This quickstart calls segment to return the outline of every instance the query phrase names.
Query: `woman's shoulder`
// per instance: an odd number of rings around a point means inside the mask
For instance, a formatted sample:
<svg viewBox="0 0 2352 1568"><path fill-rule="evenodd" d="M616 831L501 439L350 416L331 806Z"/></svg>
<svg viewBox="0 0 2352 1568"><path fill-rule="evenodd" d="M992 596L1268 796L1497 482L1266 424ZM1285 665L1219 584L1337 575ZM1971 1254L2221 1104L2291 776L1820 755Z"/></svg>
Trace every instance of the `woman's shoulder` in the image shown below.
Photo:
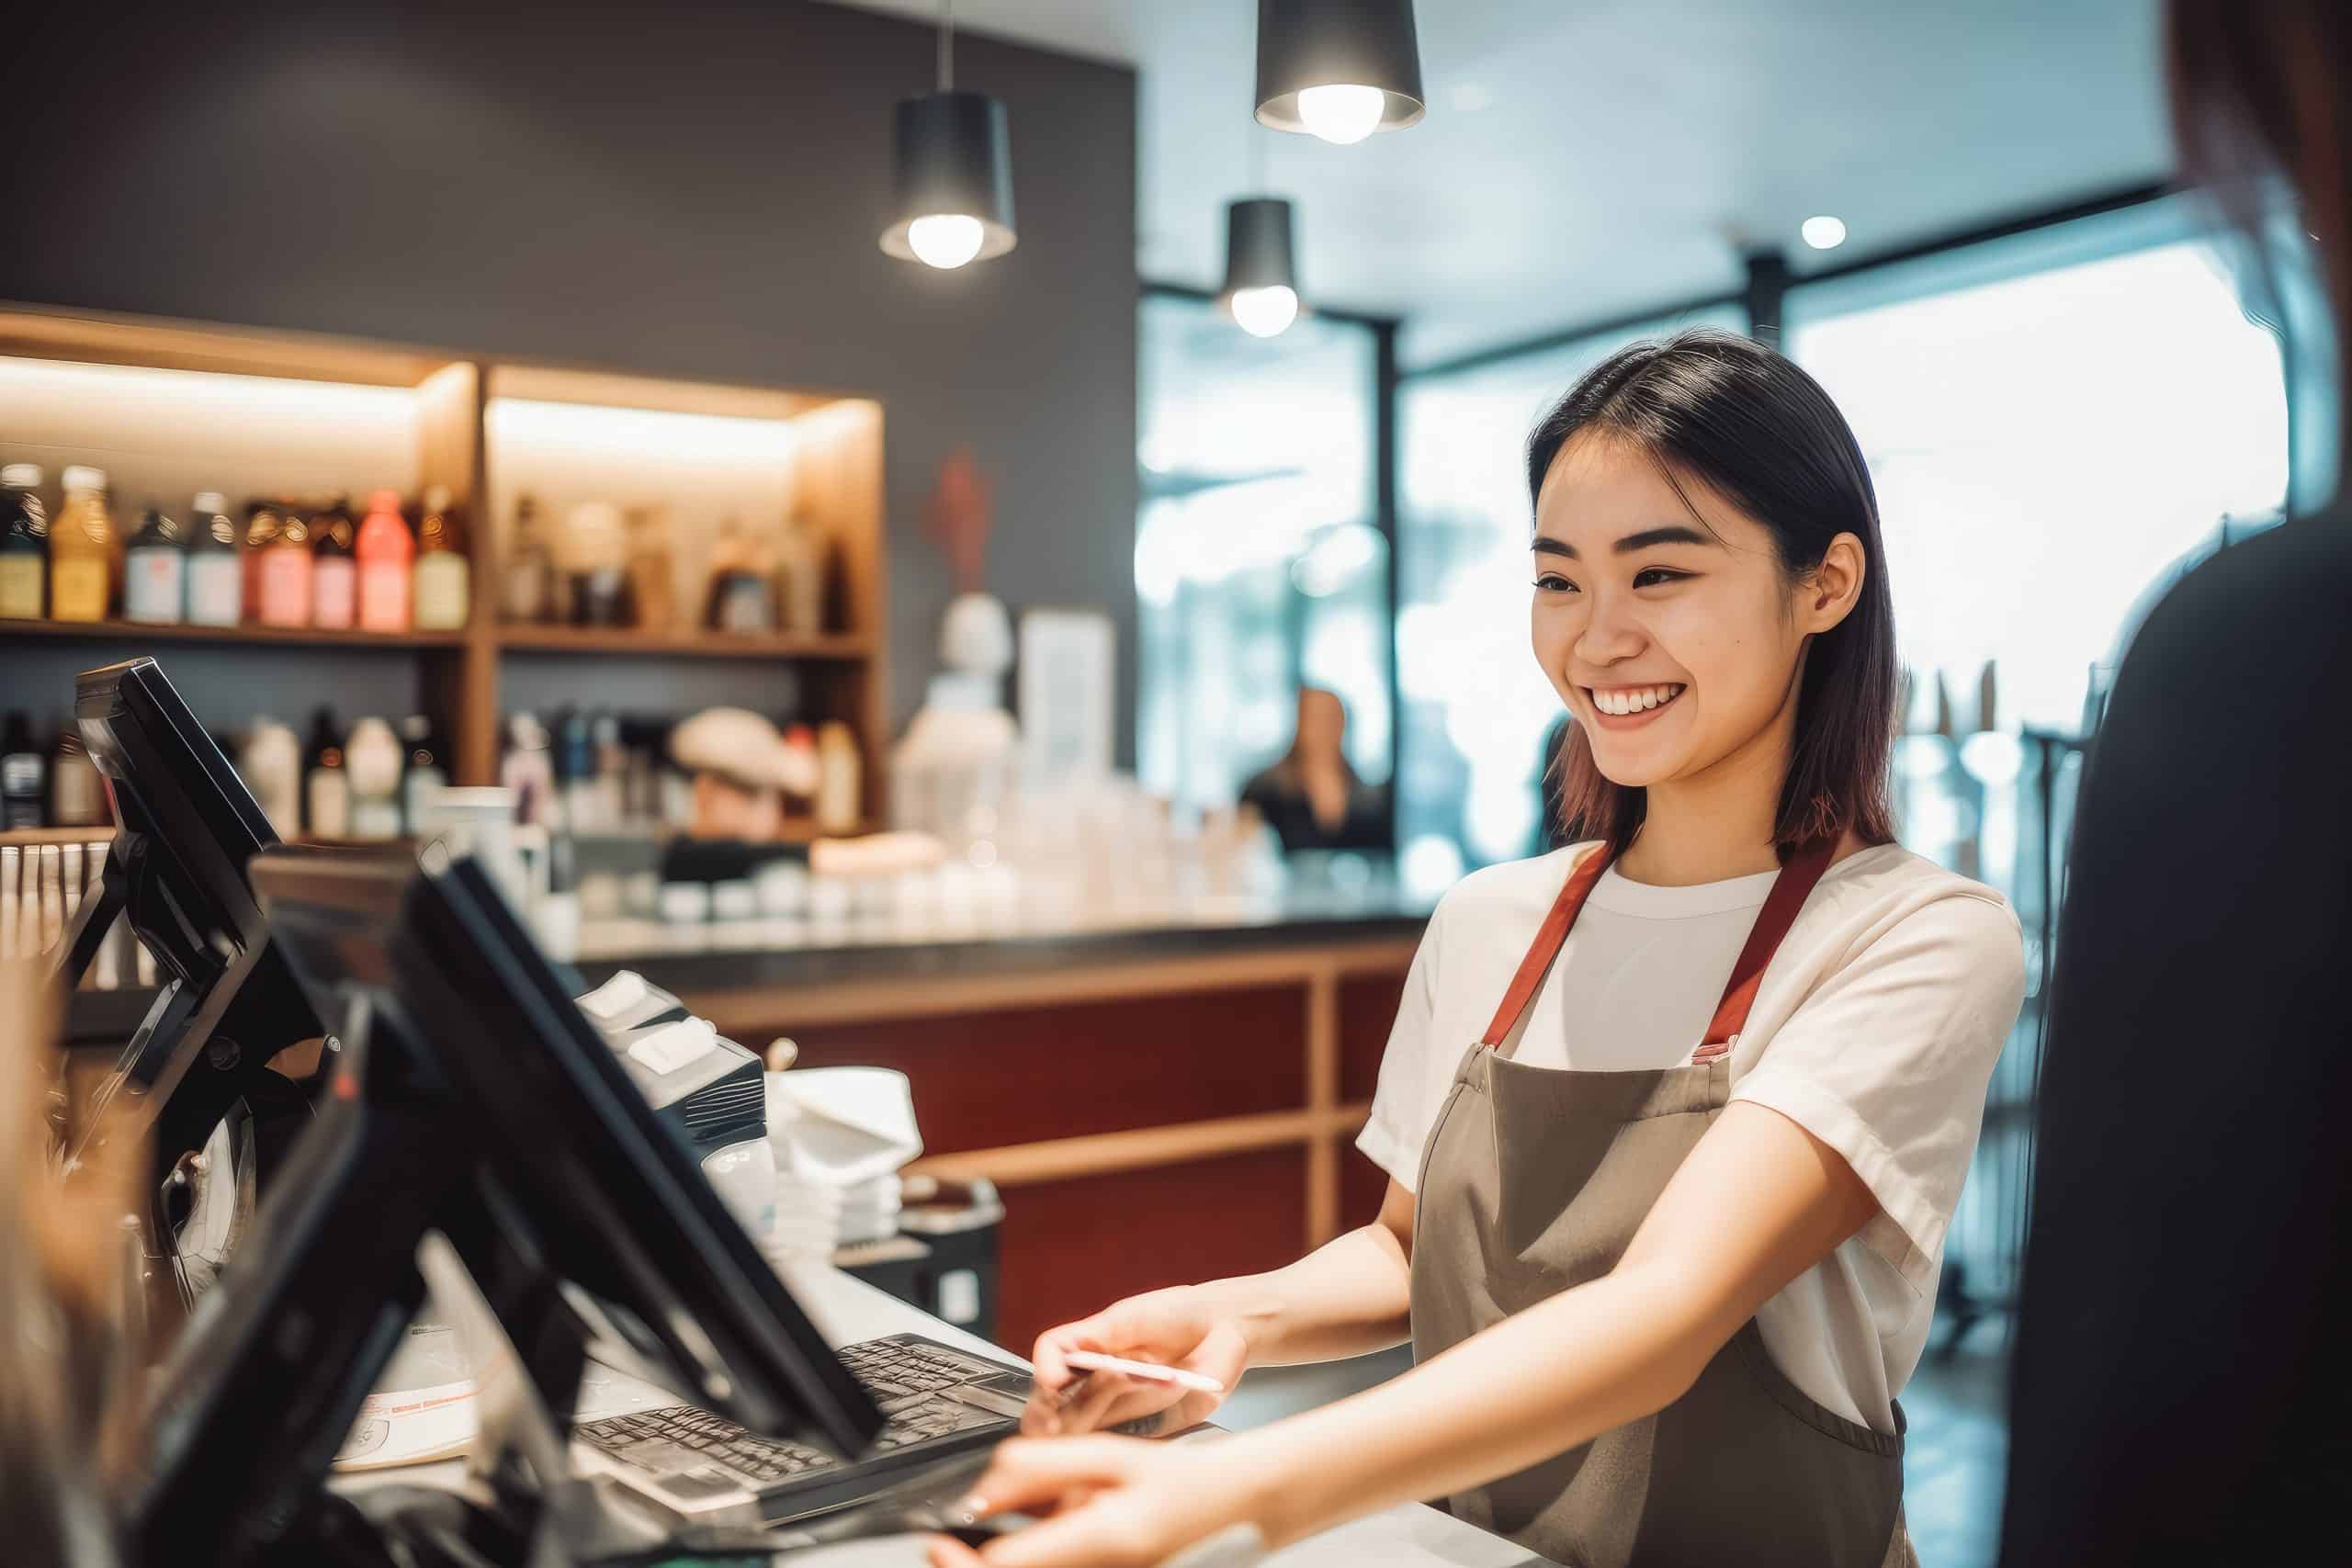
<svg viewBox="0 0 2352 1568"><path fill-rule="evenodd" d="M1843 927L1859 946L1902 930L1905 937L1930 935L1946 942L1960 942L1990 957L2022 959L2022 927L2010 903L1998 889L1962 874L1892 841L1859 851L1830 867L1815 897L1815 909L1827 920Z"/></svg>

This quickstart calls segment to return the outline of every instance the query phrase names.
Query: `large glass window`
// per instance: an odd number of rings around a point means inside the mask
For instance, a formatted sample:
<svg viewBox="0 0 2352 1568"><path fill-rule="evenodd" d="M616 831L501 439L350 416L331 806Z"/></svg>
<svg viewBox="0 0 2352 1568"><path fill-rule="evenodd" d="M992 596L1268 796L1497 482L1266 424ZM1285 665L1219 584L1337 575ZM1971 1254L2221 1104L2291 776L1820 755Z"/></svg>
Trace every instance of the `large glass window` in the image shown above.
<svg viewBox="0 0 2352 1568"><path fill-rule="evenodd" d="M2246 319L2218 255L2188 231L2188 212L2168 202L1791 294L1787 351L1824 383L1857 432L1878 489L1905 661L1926 686L1937 677L1972 701L1993 661L2001 724L2069 729L2080 725L2091 680L2148 585L2224 523L2273 515L2285 497L2288 471L2287 409L2277 339Z"/></svg>
<svg viewBox="0 0 2352 1568"><path fill-rule="evenodd" d="M1252 339L1209 302L1174 295L1148 295L1141 307L1139 445L1142 497L1135 559L1141 644L1137 769L1146 786L1192 808L1231 804L1249 777L1288 749L1301 684L1336 692L1348 710L1347 758L1366 785L1389 782L1392 719L1388 682L1387 545L1375 524L1375 347L1369 327L1306 315L1274 340Z"/></svg>
<svg viewBox="0 0 2352 1568"><path fill-rule="evenodd" d="M1398 688L1403 734L1397 795L1398 838L1403 874L1415 886L1441 891L1467 866L1529 853L1539 844L1538 788L1543 740L1563 710L1529 649L1527 541L1532 529L1524 470L1524 445L1533 423L1581 374L1628 342L1698 324L1745 330L1737 311L1721 310L1669 318L1466 370L1410 377L1400 391Z"/></svg>

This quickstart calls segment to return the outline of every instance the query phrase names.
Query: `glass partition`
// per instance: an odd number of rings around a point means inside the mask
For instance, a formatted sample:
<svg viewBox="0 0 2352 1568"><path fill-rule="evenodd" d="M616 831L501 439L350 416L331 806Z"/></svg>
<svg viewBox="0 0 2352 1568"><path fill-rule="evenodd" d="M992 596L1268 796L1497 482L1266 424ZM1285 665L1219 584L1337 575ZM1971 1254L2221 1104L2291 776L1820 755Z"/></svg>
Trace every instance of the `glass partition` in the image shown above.
<svg viewBox="0 0 2352 1568"><path fill-rule="evenodd" d="M1370 327L1306 315L1273 340L1251 338L1208 300L1155 293L1141 303L1139 427L1141 503L1135 556L1140 632L1137 768L1146 786L1190 808L1231 805L1246 781L1288 749L1301 683L1336 692L1347 709L1346 757L1365 785L1386 784L1391 769L1386 542L1375 524L1375 344Z"/></svg>

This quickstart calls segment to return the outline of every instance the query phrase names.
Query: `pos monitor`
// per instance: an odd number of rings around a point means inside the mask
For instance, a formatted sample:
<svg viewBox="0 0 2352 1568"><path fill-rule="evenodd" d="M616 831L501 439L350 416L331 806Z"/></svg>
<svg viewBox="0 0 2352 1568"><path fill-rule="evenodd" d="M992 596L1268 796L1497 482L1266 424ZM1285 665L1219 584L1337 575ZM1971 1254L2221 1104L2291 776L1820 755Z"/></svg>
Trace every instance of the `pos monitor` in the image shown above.
<svg viewBox="0 0 2352 1568"><path fill-rule="evenodd" d="M323 1034L316 1016L270 941L266 921L246 879L247 862L278 840L263 811L153 660L141 659L83 673L76 681L76 728L108 792L118 829L96 887L84 901L60 961L61 978L68 987L79 981L119 915L125 917L164 977L158 998L98 1090L86 1137L143 1133L151 1141L155 1170L147 1221L152 1254L171 1257L184 1304L209 1273L177 1255L175 1243L197 1182L198 1156L219 1124L242 1104L251 1114L254 1163L265 1177L308 1119L308 1100L296 1085L268 1067L279 1051Z"/></svg>
<svg viewBox="0 0 2352 1568"><path fill-rule="evenodd" d="M258 856L250 872L294 974L345 1044L319 1112L163 1381L130 1517L133 1542L149 1559L232 1563L301 1558L300 1529L343 1438L423 1295L414 1249L429 1230L447 1236L502 1325L543 1405L557 1422L570 1419L585 1347L614 1344L628 1363L758 1433L858 1454L882 1427L882 1414L834 1357L709 1185L679 1133L657 1118L480 866L470 860L280 847Z"/></svg>

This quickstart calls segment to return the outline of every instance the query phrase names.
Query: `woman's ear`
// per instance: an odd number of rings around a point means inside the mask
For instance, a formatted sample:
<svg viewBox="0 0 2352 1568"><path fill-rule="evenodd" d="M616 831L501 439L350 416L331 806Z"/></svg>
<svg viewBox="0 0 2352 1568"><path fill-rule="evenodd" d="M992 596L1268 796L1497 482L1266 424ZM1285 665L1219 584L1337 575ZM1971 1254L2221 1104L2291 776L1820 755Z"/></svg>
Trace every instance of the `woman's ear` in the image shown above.
<svg viewBox="0 0 2352 1568"><path fill-rule="evenodd" d="M1868 558L1860 539L1850 532L1838 534L1828 545L1818 566L1803 580L1798 588L1798 615L1803 631L1817 635L1833 628L1844 620L1859 600L1868 571Z"/></svg>

